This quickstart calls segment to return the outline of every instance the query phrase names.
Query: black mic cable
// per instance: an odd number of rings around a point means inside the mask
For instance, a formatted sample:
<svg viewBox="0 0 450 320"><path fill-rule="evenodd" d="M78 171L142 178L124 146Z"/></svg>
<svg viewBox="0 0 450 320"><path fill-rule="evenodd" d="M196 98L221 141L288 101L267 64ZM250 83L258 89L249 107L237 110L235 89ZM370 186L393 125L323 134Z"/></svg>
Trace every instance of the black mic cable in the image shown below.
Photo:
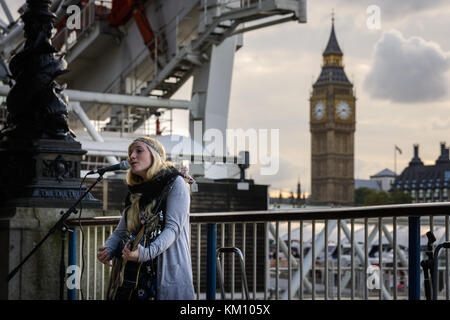
<svg viewBox="0 0 450 320"><path fill-rule="evenodd" d="M84 264L85 266L84 259L84 253L83 255L84 243L85 239L84 232L81 222L82 206L82 202L81 200L79 205L80 207L78 219L78 222L81 234L81 239L82 237L81 244L80 252L81 266L81 273L79 278L80 284L80 288L81 300L85 300L84 297L81 283L84 270ZM88 172L81 181L79 189L80 195L81 193L81 189L84 182L86 178L89 174L89 172Z"/></svg>

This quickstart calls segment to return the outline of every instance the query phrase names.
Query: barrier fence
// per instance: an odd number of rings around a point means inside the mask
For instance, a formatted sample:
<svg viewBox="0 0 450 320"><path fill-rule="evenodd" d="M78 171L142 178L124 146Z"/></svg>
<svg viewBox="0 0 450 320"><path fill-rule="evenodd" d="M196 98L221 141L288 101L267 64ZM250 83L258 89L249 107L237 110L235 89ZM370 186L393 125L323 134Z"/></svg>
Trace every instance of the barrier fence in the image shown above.
<svg viewBox="0 0 450 320"><path fill-rule="evenodd" d="M191 250L194 285L197 299L221 299L220 290L217 286L217 276L221 276L227 299L244 299L241 269L237 257L229 255L221 260L221 274L217 275L214 253L220 247L236 247L243 253L250 299L363 299L409 299L414 300L425 299L421 261L425 260L426 239L423 234L432 230L437 239L435 246L449 240L449 202L320 209L305 209L204 213L190 213ZM68 299L105 299L110 268L100 263L96 258L97 249L104 243L120 220L120 216L69 219L68 224L75 231L70 233L69 250L69 265L79 265L83 270L80 289L71 289L68 294ZM439 299L449 299L449 256L446 250L441 250L438 267L439 281L437 290Z"/></svg>

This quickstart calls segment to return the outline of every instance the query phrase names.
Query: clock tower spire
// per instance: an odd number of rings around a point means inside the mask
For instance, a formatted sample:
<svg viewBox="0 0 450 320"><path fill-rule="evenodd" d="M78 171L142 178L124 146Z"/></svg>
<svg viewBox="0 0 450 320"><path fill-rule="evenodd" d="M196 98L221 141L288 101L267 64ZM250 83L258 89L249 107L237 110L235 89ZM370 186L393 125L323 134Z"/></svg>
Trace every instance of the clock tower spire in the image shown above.
<svg viewBox="0 0 450 320"><path fill-rule="evenodd" d="M354 136L356 120L355 113L355 103L356 99L353 92L353 85L346 76L343 63L343 54L336 37L333 11L330 37L323 53L323 61L321 73L314 84L310 99L311 162L311 203L318 205L352 205L354 201Z"/></svg>

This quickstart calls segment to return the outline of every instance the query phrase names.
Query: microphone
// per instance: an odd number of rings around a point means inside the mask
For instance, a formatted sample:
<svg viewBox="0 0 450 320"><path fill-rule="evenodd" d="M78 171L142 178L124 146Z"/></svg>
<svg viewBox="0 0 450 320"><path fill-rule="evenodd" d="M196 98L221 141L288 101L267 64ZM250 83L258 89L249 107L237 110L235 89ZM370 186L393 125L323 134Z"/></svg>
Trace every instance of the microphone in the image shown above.
<svg viewBox="0 0 450 320"><path fill-rule="evenodd" d="M128 161L124 160L117 164L113 165L98 169L97 171L91 170L87 175L96 173L102 175L106 172L120 170L126 170L130 168Z"/></svg>

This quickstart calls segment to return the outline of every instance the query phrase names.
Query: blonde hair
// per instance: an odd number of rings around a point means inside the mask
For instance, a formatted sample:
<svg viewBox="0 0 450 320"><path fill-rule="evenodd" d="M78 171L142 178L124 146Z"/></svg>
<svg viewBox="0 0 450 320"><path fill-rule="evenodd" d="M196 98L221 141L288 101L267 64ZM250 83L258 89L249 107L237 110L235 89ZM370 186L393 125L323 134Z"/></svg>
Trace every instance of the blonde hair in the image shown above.
<svg viewBox="0 0 450 320"><path fill-rule="evenodd" d="M166 161L166 154L163 145L156 139L144 136L141 136L130 144L128 148L128 155L130 155L132 147L139 141L143 142L150 152L152 159L151 166L147 169L145 181L141 176L133 174L130 167L127 172L126 179L127 185L133 186L150 180L162 170L173 164L170 162ZM131 205L128 211L127 218L127 229L131 232L137 234L142 225L140 221L140 210L144 210L144 215L149 215L154 205L154 201L145 208L139 208L139 200L142 194L131 194L130 199ZM130 161L129 156L128 157L128 161Z"/></svg>

